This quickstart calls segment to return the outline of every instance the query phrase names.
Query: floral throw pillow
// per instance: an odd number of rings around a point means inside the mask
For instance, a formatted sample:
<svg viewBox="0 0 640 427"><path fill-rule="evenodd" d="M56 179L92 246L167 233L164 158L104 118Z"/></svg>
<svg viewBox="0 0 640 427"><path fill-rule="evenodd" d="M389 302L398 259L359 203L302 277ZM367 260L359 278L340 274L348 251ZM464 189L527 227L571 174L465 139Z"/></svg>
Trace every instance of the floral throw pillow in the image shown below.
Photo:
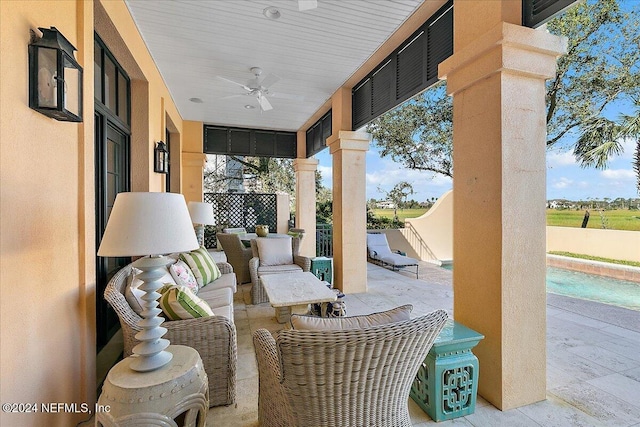
<svg viewBox="0 0 640 427"><path fill-rule="evenodd" d="M182 260L178 260L175 264L170 265L169 269L173 278L178 286L184 286L190 289L193 293L197 293L199 287L195 277L192 271L188 265Z"/></svg>

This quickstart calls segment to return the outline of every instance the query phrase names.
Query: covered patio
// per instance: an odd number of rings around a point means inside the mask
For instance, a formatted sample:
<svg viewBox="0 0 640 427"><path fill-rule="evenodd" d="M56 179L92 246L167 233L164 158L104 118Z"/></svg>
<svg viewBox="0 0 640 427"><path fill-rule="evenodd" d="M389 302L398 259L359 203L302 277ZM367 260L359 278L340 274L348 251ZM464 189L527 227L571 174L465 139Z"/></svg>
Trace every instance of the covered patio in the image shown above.
<svg viewBox="0 0 640 427"><path fill-rule="evenodd" d="M638 312L613 306L547 293L546 316L547 371L546 400L516 409L501 411L480 397L474 414L435 424L411 399L409 404L413 426L433 425L482 426L568 426L640 426L640 404L637 397L640 386L640 325ZM415 317L443 307L453 316L453 292L451 271L423 262L421 266L421 278L417 281L411 272L394 272L370 263L367 267L368 292L349 294L346 300L349 315L367 314L373 311L382 311L405 304L412 304ZM268 304L252 305L248 285L243 285L235 297L235 322L238 334L238 389L237 406L211 408L209 412L209 424L233 427L257 427L258 411L258 375L252 338L252 333L261 327L274 332L284 327L274 319L273 310ZM524 371L515 386L526 387L530 376Z"/></svg>

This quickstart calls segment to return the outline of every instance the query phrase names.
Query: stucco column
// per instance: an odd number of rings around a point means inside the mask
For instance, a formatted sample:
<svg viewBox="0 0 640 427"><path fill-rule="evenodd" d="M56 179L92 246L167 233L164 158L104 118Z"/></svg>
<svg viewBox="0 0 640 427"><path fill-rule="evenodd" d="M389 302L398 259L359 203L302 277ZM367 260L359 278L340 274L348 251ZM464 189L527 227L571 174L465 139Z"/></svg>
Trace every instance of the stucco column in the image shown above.
<svg viewBox="0 0 640 427"><path fill-rule="evenodd" d="M318 160L314 158L298 158L293 161L296 180L296 227L301 228L305 230L305 235L301 242L301 246L300 251L301 255L313 257L316 255L316 199L315 176L318 164Z"/></svg>
<svg viewBox="0 0 640 427"><path fill-rule="evenodd" d="M369 146L370 138L369 133L350 131L338 131L326 141L332 155L333 169L333 236L334 284L345 293L367 292L366 220L366 192L365 188L366 172L366 152Z"/></svg>
<svg viewBox="0 0 640 427"><path fill-rule="evenodd" d="M183 121L183 130L182 149L179 169L183 194L187 202L193 201L198 202L203 202L203 195L204 177L203 173L206 161L206 156L203 152L203 122Z"/></svg>
<svg viewBox="0 0 640 427"><path fill-rule="evenodd" d="M565 41L542 30L534 30L501 21L457 51L439 66L440 77L446 77L448 93L453 95L454 151L454 316L456 320L484 334L485 338L474 350L480 361L479 393L498 408L506 410L546 399L545 197L546 191L545 143L546 139L545 79L553 77L556 69L556 59L566 48Z"/></svg>

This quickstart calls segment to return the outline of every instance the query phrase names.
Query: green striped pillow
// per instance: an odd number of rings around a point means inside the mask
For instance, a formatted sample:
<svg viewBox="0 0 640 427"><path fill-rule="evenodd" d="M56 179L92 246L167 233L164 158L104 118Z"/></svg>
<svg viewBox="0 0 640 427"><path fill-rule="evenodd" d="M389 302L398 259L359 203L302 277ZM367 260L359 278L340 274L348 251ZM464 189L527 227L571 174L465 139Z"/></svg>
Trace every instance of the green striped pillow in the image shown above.
<svg viewBox="0 0 640 427"><path fill-rule="evenodd" d="M186 253L180 253L180 259L187 263L191 269L200 289L220 277L221 273L213 259L205 247L200 247L199 249Z"/></svg>
<svg viewBox="0 0 640 427"><path fill-rule="evenodd" d="M159 300L159 304L164 313L169 320L176 320L189 319L213 316L214 314L211 308L205 301L198 297L188 288L184 286L170 286L162 289L163 293Z"/></svg>

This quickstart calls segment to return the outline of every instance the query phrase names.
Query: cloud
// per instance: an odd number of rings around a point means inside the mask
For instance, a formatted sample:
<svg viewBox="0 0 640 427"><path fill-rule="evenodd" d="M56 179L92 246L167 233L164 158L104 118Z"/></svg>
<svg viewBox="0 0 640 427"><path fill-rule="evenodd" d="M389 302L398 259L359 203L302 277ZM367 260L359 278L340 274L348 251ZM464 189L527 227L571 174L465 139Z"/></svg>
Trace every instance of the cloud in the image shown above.
<svg viewBox="0 0 640 427"><path fill-rule="evenodd" d="M636 176L634 171L630 169L609 169L600 172L600 176L604 179L614 181L625 181L634 182Z"/></svg>
<svg viewBox="0 0 640 427"><path fill-rule="evenodd" d="M318 165L317 169L321 173L322 179L322 184L323 186L328 188L332 188L332 167L328 166L326 166Z"/></svg>
<svg viewBox="0 0 640 427"><path fill-rule="evenodd" d="M366 186L367 198L385 198L384 191L388 191L392 189L394 185L402 181L408 181L413 187L415 193L408 198L422 201L432 197L438 197L452 187L452 180L448 177L429 172L406 169L390 160L385 159L378 162L375 169L368 167L369 172L366 175ZM380 193L379 188L383 189Z"/></svg>
<svg viewBox="0 0 640 427"><path fill-rule="evenodd" d="M547 159L547 166L550 168L567 166L572 165L577 165L574 155L571 151L566 151L564 152L548 152L546 157Z"/></svg>
<svg viewBox="0 0 640 427"><path fill-rule="evenodd" d="M614 156L614 158L617 157L621 159L626 159L630 160L633 159L636 149L636 141L630 138L627 138L621 142L624 151L618 156Z"/></svg>

